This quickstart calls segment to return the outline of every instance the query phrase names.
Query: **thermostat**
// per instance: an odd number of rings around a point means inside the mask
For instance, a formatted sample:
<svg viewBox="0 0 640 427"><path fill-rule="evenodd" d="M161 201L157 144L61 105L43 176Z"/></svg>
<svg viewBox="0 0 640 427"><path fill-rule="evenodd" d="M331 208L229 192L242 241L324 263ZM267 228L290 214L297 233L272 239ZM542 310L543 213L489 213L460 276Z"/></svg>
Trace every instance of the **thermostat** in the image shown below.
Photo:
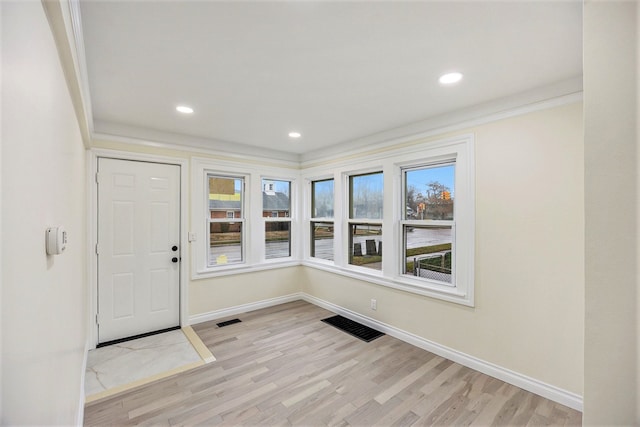
<svg viewBox="0 0 640 427"><path fill-rule="evenodd" d="M59 226L57 227L51 227L47 228L46 233L46 251L48 255L54 255L61 254L65 250L67 242L67 232L63 227Z"/></svg>

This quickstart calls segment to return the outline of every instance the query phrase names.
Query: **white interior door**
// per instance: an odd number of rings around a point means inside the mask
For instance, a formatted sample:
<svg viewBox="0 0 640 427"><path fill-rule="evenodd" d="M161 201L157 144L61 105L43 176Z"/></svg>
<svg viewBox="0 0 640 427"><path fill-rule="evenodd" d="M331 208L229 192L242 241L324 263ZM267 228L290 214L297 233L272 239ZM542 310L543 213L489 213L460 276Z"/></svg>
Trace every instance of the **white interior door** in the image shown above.
<svg viewBox="0 0 640 427"><path fill-rule="evenodd" d="M174 165L100 158L98 164L98 342L101 343L163 329L179 326L180 226L180 166Z"/></svg>

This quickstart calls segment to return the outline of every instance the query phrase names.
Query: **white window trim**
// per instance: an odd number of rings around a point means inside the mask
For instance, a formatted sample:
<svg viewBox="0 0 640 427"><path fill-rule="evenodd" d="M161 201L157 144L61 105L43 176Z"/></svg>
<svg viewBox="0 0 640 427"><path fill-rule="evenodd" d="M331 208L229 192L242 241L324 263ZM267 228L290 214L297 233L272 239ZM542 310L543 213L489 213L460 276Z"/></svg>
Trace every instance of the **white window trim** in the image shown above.
<svg viewBox="0 0 640 427"><path fill-rule="evenodd" d="M310 257L310 223L322 219L310 217L310 191L305 192L304 260L303 265L329 271L397 289L474 307L475 188L475 160L474 137L471 133L451 138L419 143L406 147L361 157L358 162L347 161L311 168L303 172L303 177L309 185L305 187L309 189L311 182L334 175L334 262ZM402 215L403 192L402 187L402 168L445 161L453 159L456 163L456 212L454 236L456 259L454 268L455 286L440 282L412 278L402 273L403 252ZM379 220L349 220L348 182L349 176L377 171L383 171L385 188L382 225L383 247L382 272L348 264L348 224L353 222L379 224Z"/></svg>
<svg viewBox="0 0 640 427"><path fill-rule="evenodd" d="M408 220L403 218L403 213L400 213L398 229L401 241L401 244L399 253L400 263L406 262L404 235L404 226L423 227L435 227L440 226L451 227L452 239L452 254L456 254L457 247L456 242L456 227L457 205L454 208L454 220ZM420 162L413 162L403 165L398 165L401 176L401 184L400 193L401 203L405 204L405 198L406 194L404 192L406 187L405 176L405 171L415 170L419 168L434 166L455 165L457 160L453 157L449 160L443 161L439 159L435 162L420 163ZM409 283L413 283L426 286L434 285L438 286L447 286L452 288L456 288L456 256L452 256L452 281L449 283L423 278L415 279L411 276L403 273L405 266L402 264L399 272L400 278L404 279Z"/></svg>
<svg viewBox="0 0 640 427"><path fill-rule="evenodd" d="M243 185L241 199L240 218L233 218L235 222L241 223L241 261L230 263L226 265L210 265L208 249L205 257L206 269L228 269L244 265L246 262L246 209L249 205L245 202L247 182L249 176L244 174L222 173L207 168L203 173L204 177L204 194L206 209L207 214L206 227L206 232L205 236L209 236L209 228L211 223L225 223L229 222L228 211L225 218L211 218L208 204L209 188L209 177L214 177L234 179L242 179ZM207 248L210 246L207 241Z"/></svg>
<svg viewBox="0 0 640 427"><path fill-rule="evenodd" d="M262 229L263 237L262 241L263 251L263 262L267 264L276 263L280 263L284 261L289 261L300 258L295 256L297 252L296 244L298 240L294 229L294 225L297 209L295 208L297 199L296 195L297 185L297 180L290 177L277 177L269 175L270 176L262 176L260 182L264 181L284 181L289 182L290 199L289 212L288 216L283 217L275 216L277 217L270 216L268 217L263 216L264 209L262 195L260 193L260 201L262 224ZM290 222L290 256L267 259L266 256L266 222ZM276 211L271 211L271 216Z"/></svg>
<svg viewBox="0 0 640 427"><path fill-rule="evenodd" d="M417 279L410 275L404 274L402 272L404 267L401 263L405 262L404 251L404 242L401 243L399 257L399 261L401 268L397 280L405 283L409 285L423 287L440 289L441 287L444 291L447 287L454 291L457 288L456 275L456 268L457 262L455 255L452 259L452 283L441 282L424 278ZM419 224L411 222L407 223L408 222L401 221L398 228L401 238L403 232L402 228L406 225L415 225L415 227L424 227L435 226L435 223L423 223ZM456 254L457 249L456 240L456 227L455 222L451 222L443 225L452 228L452 253Z"/></svg>
<svg viewBox="0 0 640 427"><path fill-rule="evenodd" d="M341 218L342 230L341 234L335 240L340 242L340 246L342 249L340 258L335 257L336 264L343 269L347 269L371 277L383 277L388 268L384 266L386 258L383 253L381 270L373 269L354 265L349 263L350 250L349 243L350 224L367 224L381 226L382 232L382 242L385 238L385 223L384 218L389 216L388 208L389 204L387 194L383 194L383 212L382 219L369 219L365 218L355 219L350 218L351 214L350 209L350 196L349 192L350 188L350 177L369 174L382 173L383 177L383 184L386 188L387 175L384 172L383 164L377 160L367 161L366 156L360 164L355 164L355 169L340 170L341 178L339 182L342 184L341 193L341 203L338 207L334 206L334 215L337 210Z"/></svg>
<svg viewBox="0 0 640 427"><path fill-rule="evenodd" d="M191 232L195 234L195 240L191 239L191 279L196 280L291 266L300 265L300 252L298 246L299 223L296 219L297 191L296 183L299 178L299 171L294 169L270 167L218 159L194 157L191 161L191 179L193 196L191 202ZM209 266L207 258L208 212L207 196L208 186L206 177L208 173L216 175L235 177L243 177L245 181L244 200L243 263L239 263L222 266ZM280 220L291 222L292 257L265 260L265 240L264 219L262 215L262 179L265 173L270 177L277 176L281 180L291 181L291 214L289 218L280 218Z"/></svg>
<svg viewBox="0 0 640 427"><path fill-rule="evenodd" d="M334 266L336 257L336 242L339 241L337 226L335 218L336 194L335 195L337 178L333 173L317 176L307 177L305 181L304 192L302 199L304 204L302 211L305 217L302 240L303 240L303 259L312 259L315 263L324 264L328 266ZM311 256L311 245L313 244L311 234L311 224L317 222L333 223L334 233L334 241L333 256L334 260L328 260ZM312 186L314 181L325 181L327 180L333 180L334 186L334 195L333 208L334 216L330 217L313 217L312 206ZM342 227L339 227L341 233Z"/></svg>
<svg viewBox="0 0 640 427"><path fill-rule="evenodd" d="M244 266L247 261L247 254L246 249L248 224L246 220L247 210L250 205L246 199L246 189L251 176L247 174L232 173L211 169L204 169L202 179L204 179L202 191L194 194L199 194L205 205L206 216L204 233L201 234L205 240L206 247L204 265L205 269L214 271L231 269ZM215 176L224 178L243 179L243 185L241 201L241 212L242 214L240 218L235 218L235 222L239 222L242 224L241 243L241 262L230 263L225 265L209 265L209 228L211 223L220 223L229 222L229 218L211 219L208 204L209 188L208 180L210 176Z"/></svg>
<svg viewBox="0 0 640 427"><path fill-rule="evenodd" d="M302 170L264 166L209 158L191 158L193 194L205 194L204 171L245 176L245 207L246 249L245 264L237 264L227 267L206 267L205 248L201 236L207 236L202 215L206 212L204 197L192 197L192 228L198 240L192 242L192 279L198 279L300 265L321 269L379 285L469 306L474 306L474 283L475 201L474 136L470 134L446 139L419 142L406 146L359 157L356 161L352 158L306 168ZM439 282L430 283L421 278L417 280L402 274L402 190L401 177L403 167L456 158L456 287ZM376 171L383 171L385 189L383 205L382 235L385 248L382 271L348 265L348 176ZM289 218L263 218L262 213L262 177L291 181L291 214ZM292 257L265 260L265 236L264 225L267 220L291 221ZM334 261L310 257L310 225L312 221L334 222ZM334 218L311 218L310 181L334 179ZM368 220L355 220L360 224ZM306 185L297 185L301 180Z"/></svg>
<svg viewBox="0 0 640 427"><path fill-rule="evenodd" d="M306 222L307 226L305 230L306 240L304 241L308 242L306 249L307 258L310 258L318 262L325 263L332 265L334 264L334 261L312 256L311 253L311 248L313 244L313 240L311 232L312 228L312 224L319 223L332 224L334 231L334 243L336 239L335 234L335 223L333 218L311 218L307 223ZM333 257L335 260L335 253Z"/></svg>

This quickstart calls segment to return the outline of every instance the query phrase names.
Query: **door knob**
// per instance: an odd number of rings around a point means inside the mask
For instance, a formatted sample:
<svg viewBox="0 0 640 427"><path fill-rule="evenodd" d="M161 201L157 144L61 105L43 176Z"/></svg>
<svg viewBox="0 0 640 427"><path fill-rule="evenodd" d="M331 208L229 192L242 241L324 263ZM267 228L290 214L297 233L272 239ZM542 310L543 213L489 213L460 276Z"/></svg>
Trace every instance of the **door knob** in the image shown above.
<svg viewBox="0 0 640 427"><path fill-rule="evenodd" d="M178 258L177 257L173 257L172 260L173 263L177 263L178 262Z"/></svg>
<svg viewBox="0 0 640 427"><path fill-rule="evenodd" d="M171 250L175 252L176 251L178 250L178 247L174 245L175 246L172 246Z"/></svg>

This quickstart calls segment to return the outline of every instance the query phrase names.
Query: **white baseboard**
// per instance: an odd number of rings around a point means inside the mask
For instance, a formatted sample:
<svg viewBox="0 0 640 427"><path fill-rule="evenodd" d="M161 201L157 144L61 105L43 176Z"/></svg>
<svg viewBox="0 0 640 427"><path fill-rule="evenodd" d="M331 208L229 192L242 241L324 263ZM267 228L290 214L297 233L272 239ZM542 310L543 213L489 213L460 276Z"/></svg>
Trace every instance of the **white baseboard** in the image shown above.
<svg viewBox="0 0 640 427"><path fill-rule="evenodd" d="M579 411L583 411L583 397L576 394L545 383L535 379L499 366L434 342L347 309L305 293L301 293L300 298L308 302L378 330L396 338L445 358L541 396Z"/></svg>
<svg viewBox="0 0 640 427"><path fill-rule="evenodd" d="M579 395L554 386L494 364L426 339L329 302L305 293L301 292L283 296L196 315L188 317L191 325L235 315L294 301L303 300L366 325L415 346L431 352L445 358L541 396L579 411L583 411L583 398Z"/></svg>
<svg viewBox="0 0 640 427"><path fill-rule="evenodd" d="M283 296L255 302L209 312L195 315L189 317L189 325L192 325L222 318L252 311L278 305L303 299L301 293L296 293Z"/></svg>
<svg viewBox="0 0 640 427"><path fill-rule="evenodd" d="M86 371L88 360L88 353L91 348L90 340L88 338L85 343L82 366L81 365L80 384L80 393L79 400L77 417L76 422L76 426L80 427L84 425L84 418L85 396L85 381Z"/></svg>

